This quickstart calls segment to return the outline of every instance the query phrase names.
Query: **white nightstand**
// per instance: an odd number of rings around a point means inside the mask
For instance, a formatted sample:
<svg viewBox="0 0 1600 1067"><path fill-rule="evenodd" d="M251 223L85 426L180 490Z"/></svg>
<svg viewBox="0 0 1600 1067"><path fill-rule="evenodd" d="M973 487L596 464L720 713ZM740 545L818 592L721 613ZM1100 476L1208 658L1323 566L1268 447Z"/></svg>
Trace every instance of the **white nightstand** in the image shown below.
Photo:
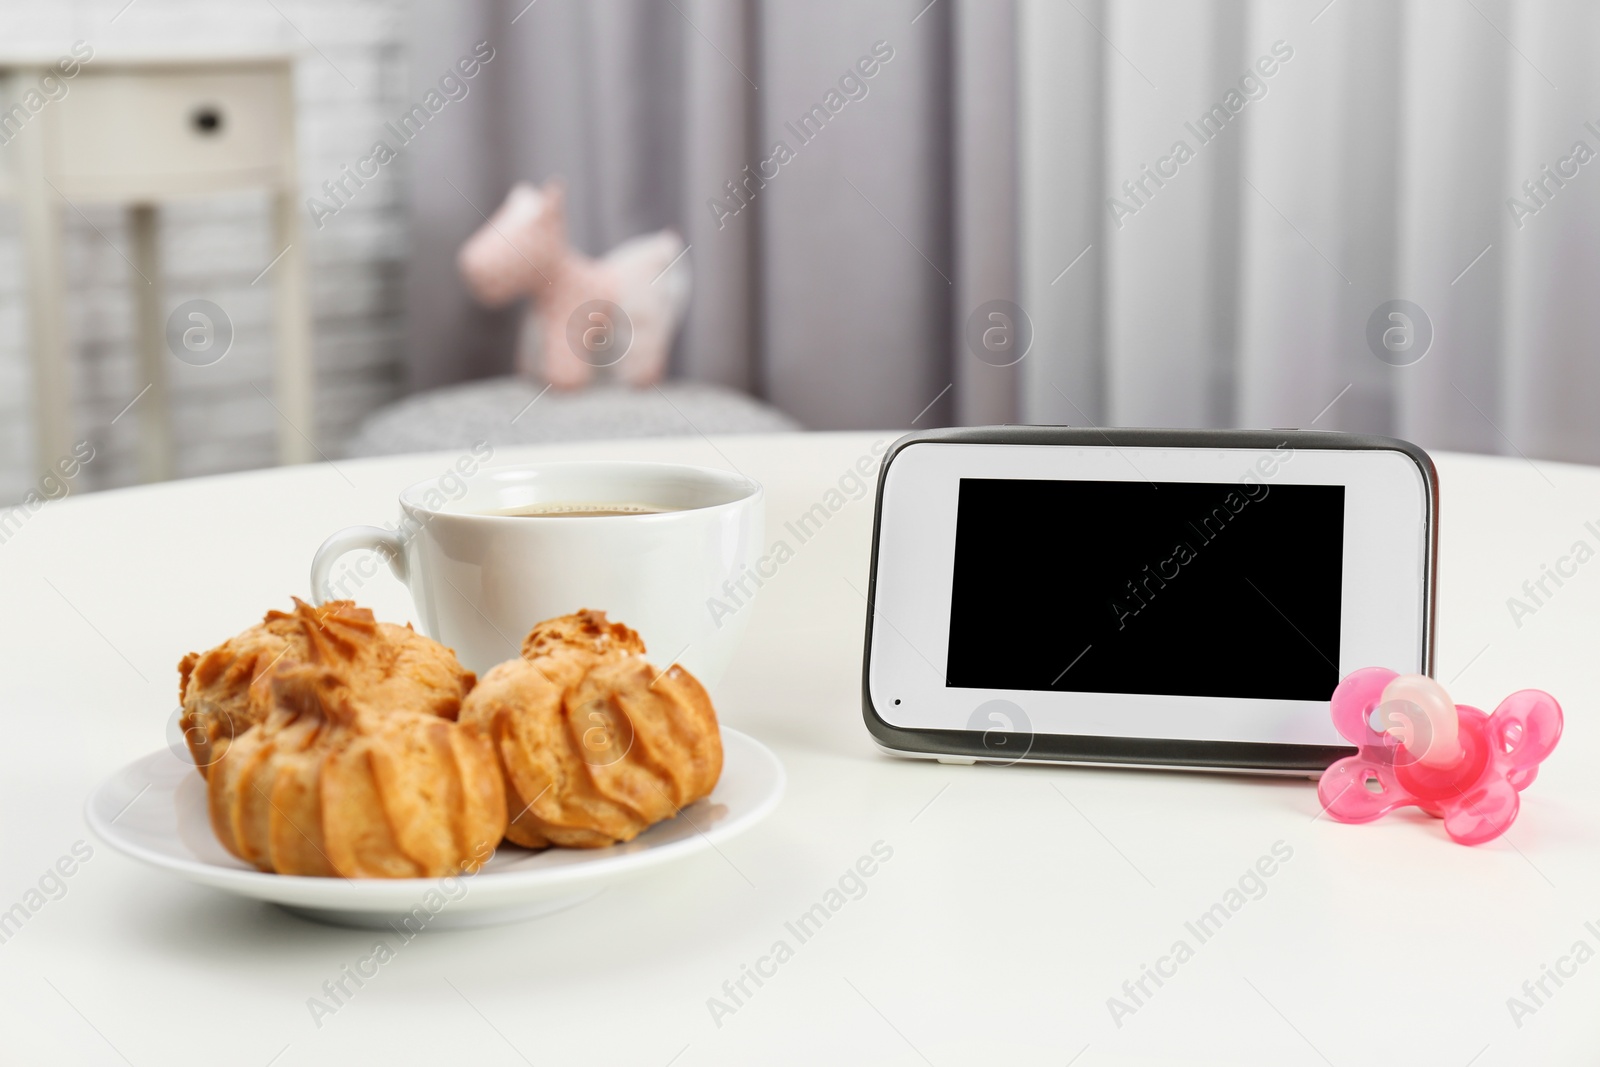
<svg viewBox="0 0 1600 1067"><path fill-rule="evenodd" d="M62 215L85 203L118 203L130 208L132 280L142 383L151 387L137 404L142 422L141 471L146 481L168 478L172 472L172 438L166 368L169 352L156 236L157 204L166 199L250 188L267 189L273 198L274 254L283 253L270 269L275 291L276 389L281 463L312 460L312 377L305 249L299 234L292 59L288 53L114 55L98 52L68 79L55 67L61 55L0 56L0 133L9 139L0 155L7 167L2 188L19 199L22 209L36 401L37 467L43 469L71 451L70 387L62 247ZM27 96L48 74L66 85L58 100L40 92L30 110Z"/></svg>

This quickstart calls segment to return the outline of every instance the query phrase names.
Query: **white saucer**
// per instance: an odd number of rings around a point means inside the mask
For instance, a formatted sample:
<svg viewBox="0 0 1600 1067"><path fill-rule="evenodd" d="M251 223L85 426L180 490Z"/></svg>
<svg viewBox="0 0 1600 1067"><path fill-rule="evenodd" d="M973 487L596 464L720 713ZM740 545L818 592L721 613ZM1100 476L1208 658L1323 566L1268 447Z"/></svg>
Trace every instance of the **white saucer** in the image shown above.
<svg viewBox="0 0 1600 1067"><path fill-rule="evenodd" d="M714 793L626 844L598 850L557 848L536 852L505 843L478 873L454 879L354 879L284 876L260 872L229 854L215 839L208 820L205 784L191 763L164 749L133 762L101 785L87 801L85 813L89 827L105 843L127 855L195 882L253 898L274 902L304 917L339 925L379 928L459 927L493 925L548 914L586 901L613 883L654 866L700 853L736 836L757 823L777 806L785 786L783 765L768 748L748 735L723 727L724 766Z"/></svg>

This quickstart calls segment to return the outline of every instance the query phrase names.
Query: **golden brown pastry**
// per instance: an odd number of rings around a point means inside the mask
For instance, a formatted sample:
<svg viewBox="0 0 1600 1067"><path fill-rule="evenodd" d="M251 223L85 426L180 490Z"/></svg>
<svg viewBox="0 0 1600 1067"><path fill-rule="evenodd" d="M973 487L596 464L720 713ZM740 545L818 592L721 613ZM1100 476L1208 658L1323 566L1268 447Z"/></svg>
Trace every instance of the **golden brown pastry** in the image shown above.
<svg viewBox="0 0 1600 1067"><path fill-rule="evenodd" d="M473 726L455 723L425 708L380 706L371 697L384 689L347 662L339 669L304 665L273 671L265 720L235 735L207 779L210 816L215 834L230 852L266 871L292 875L396 878L439 877L476 870L492 853L505 831L506 811L503 780L491 743Z"/></svg>
<svg viewBox="0 0 1600 1067"><path fill-rule="evenodd" d="M505 836L521 846L602 847L630 839L712 791L721 773L722 751L716 715L706 692L692 675L677 665L660 674L643 659L644 644L627 626L608 622L603 612L584 611L536 625L523 644L523 656L491 669L463 703L460 722L477 727L492 738L504 770L510 823Z"/></svg>
<svg viewBox="0 0 1600 1067"><path fill-rule="evenodd" d="M451 650L403 626L376 622L371 611L348 601L331 601L316 609L295 597L293 612L268 611L263 621L203 654L189 653L180 664L181 726L197 767L205 777L234 737L266 719L271 706L270 685L274 673L304 664L332 666L360 672L351 678L367 704L376 708L400 707L454 720L462 700L475 682L475 674L462 668Z"/></svg>

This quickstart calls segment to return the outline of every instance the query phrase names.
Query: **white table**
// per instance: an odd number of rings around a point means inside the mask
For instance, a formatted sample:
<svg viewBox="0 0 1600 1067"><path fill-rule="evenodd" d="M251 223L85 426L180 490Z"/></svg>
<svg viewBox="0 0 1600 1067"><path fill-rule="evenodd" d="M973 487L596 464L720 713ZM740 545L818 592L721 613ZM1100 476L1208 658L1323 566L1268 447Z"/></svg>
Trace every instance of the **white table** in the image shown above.
<svg viewBox="0 0 1600 1067"><path fill-rule="evenodd" d="M1505 601L1579 539L1600 544L1583 522L1600 518L1600 470L1549 463L1443 455L1439 673L1459 700L1491 706L1515 687L1545 686L1565 702L1568 732L1507 838L1475 850L1451 844L1429 819L1394 816L1362 828L1321 819L1311 782L1132 771L944 766L879 756L860 722L860 654L872 500L851 502L765 586L741 660L715 696L724 721L769 743L788 765L790 792L772 819L723 850L668 868L552 918L483 931L426 931L318 1029L305 1002L371 947L375 934L311 925L277 910L184 884L101 847L0 951L0 1060L16 1062L172 1064L457 1063L808 1064L1414 1063L1461 1065L1593 1063L1600 1044L1600 962L1589 961L1517 1028L1506 1003L1581 940L1600 950L1600 753L1594 663L1600 640L1600 562L1589 562L1517 629ZM0 650L10 736L0 760L0 911L88 834L79 811L88 792L117 767L162 745L181 653L210 646L306 588L309 557L325 534L345 524L387 519L400 486L441 472L451 457L439 454L277 470L98 494L49 505L0 549ZM769 532L810 507L880 434L677 440L502 450L496 463L557 456L624 456L737 466L769 486ZM812 939L800 945L785 928L880 840L894 855ZM1294 854L1207 944L1185 929L1279 840ZM1106 1003L1182 937L1195 952L1119 1030ZM796 951L719 1029L706 1003L782 938ZM382 574L364 592L382 618L409 618L407 595Z"/></svg>

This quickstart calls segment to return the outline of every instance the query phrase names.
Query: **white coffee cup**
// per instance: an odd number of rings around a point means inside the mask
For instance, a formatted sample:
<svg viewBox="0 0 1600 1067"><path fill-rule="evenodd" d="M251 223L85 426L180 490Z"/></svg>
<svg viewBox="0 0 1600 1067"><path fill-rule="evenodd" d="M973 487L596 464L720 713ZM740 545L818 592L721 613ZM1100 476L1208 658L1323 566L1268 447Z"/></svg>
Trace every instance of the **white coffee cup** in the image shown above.
<svg viewBox="0 0 1600 1067"><path fill-rule="evenodd" d="M400 493L401 522L398 529L354 525L330 536L318 550L312 564L311 587L317 604L339 596L331 580L334 562L348 551L377 551L411 592L425 634L454 649L465 666L481 674L497 663L518 656L522 639L536 622L585 609L596 609L640 632L652 662L662 669L676 660L711 688L725 671L748 619L747 611L712 610L712 598L725 596L724 584L739 579L760 555L764 524L763 487L733 472L675 464L613 461L579 461L481 469L453 499L435 480L416 483ZM656 514L509 516L495 512L549 505L642 505L664 509Z"/></svg>

